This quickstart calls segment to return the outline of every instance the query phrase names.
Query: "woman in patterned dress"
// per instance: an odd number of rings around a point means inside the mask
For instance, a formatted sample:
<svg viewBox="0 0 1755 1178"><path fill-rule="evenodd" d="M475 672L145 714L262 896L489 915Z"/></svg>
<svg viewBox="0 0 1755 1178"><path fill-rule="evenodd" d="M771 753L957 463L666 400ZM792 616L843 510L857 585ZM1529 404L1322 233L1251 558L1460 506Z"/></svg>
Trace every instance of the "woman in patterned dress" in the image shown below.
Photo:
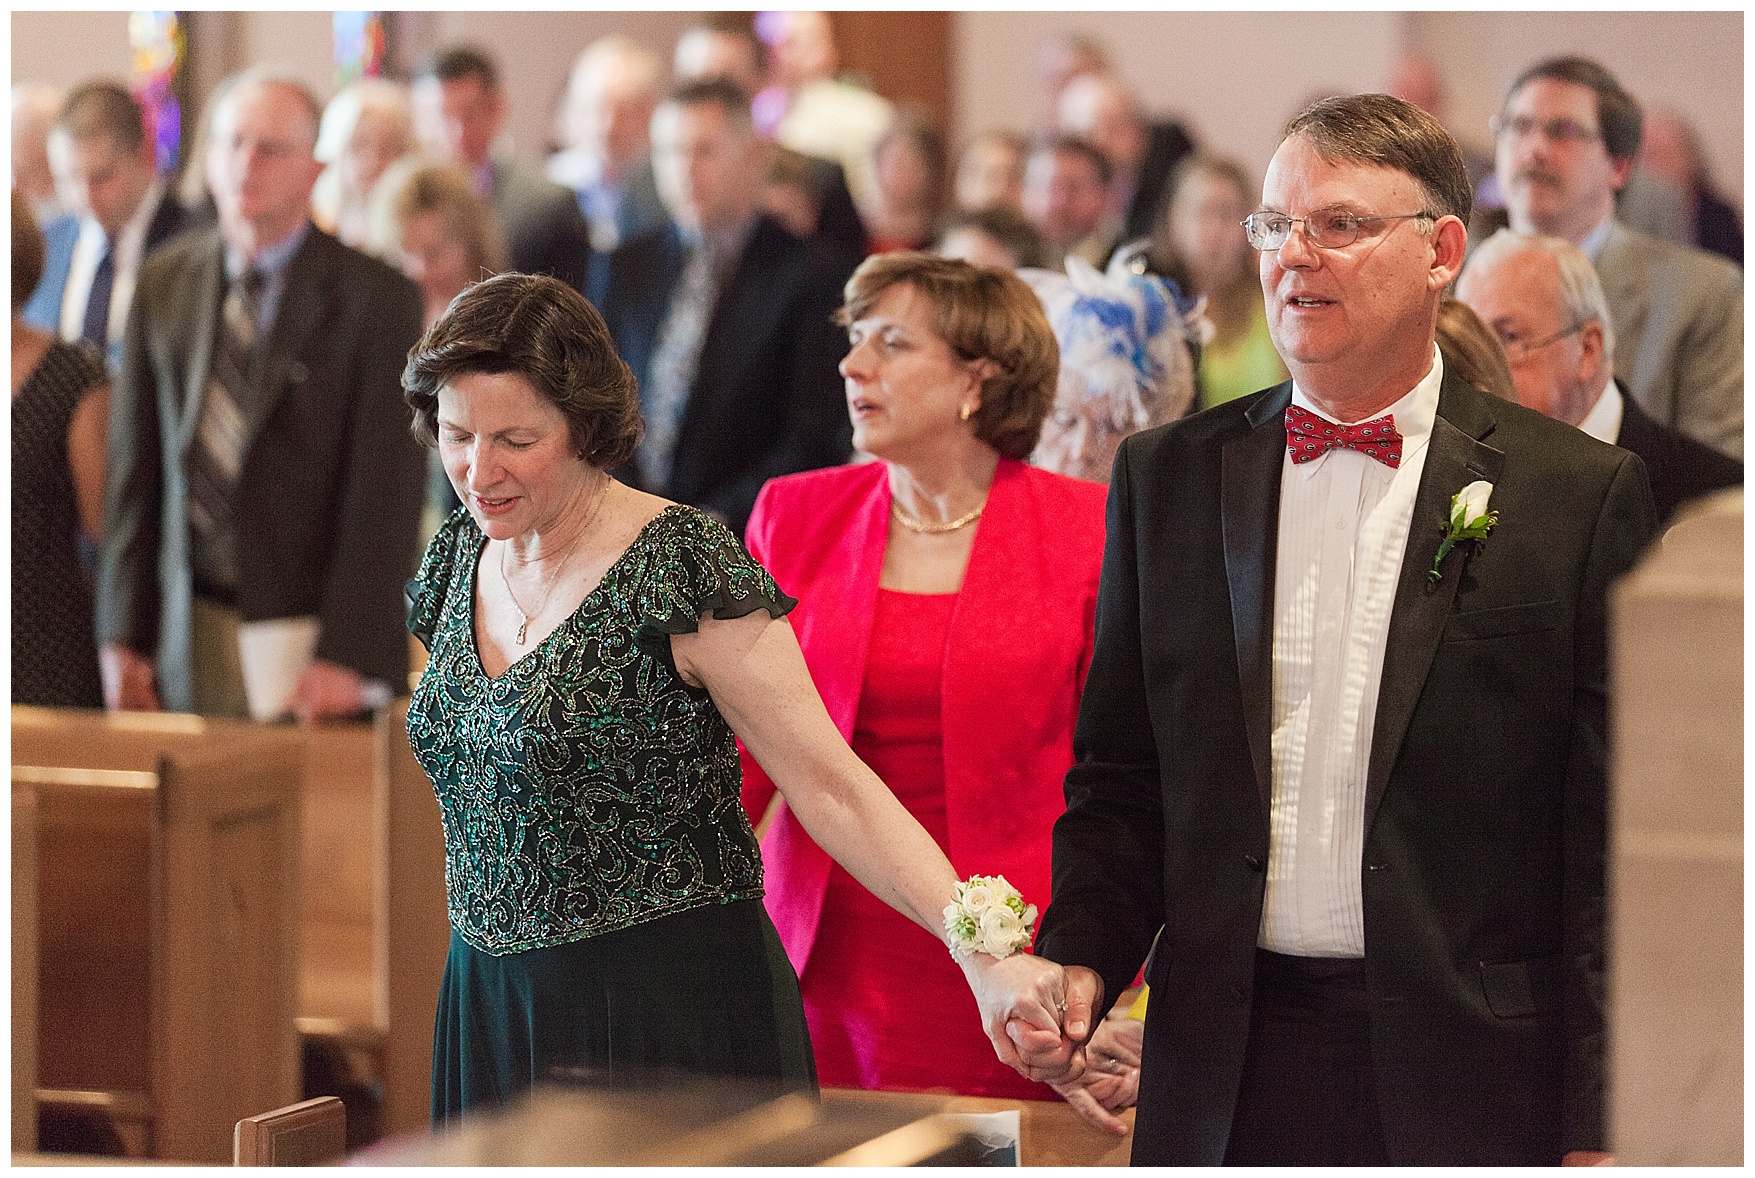
<svg viewBox="0 0 1755 1178"><path fill-rule="evenodd" d="M11 675L13 703L98 708L103 706L94 628L92 583L79 555L80 535L95 546L101 532L109 387L100 355L89 344L64 342L23 323L18 314L43 275L46 248L26 202L15 188L12 194L12 566Z"/></svg>
<svg viewBox="0 0 1755 1178"><path fill-rule="evenodd" d="M785 614L794 606L728 530L705 514L626 487L605 473L628 460L640 429L633 380L596 312L573 290L552 278L506 274L466 290L414 349L404 379L418 437L436 444L464 505L435 536L412 588L410 627L431 653L409 710L408 733L440 799L447 845L447 897L453 935L435 1024L434 1121L503 1102L541 1080L624 1080L656 1068L693 1074L756 1076L814 1088L815 1071L796 980L763 907L760 853L742 808L734 731L766 768L814 837L878 896L936 934L956 879L944 855L840 739L815 693ZM1062 993L1058 969L1033 957L971 955L962 966L1001 1052L1008 1016L1053 1029Z"/></svg>

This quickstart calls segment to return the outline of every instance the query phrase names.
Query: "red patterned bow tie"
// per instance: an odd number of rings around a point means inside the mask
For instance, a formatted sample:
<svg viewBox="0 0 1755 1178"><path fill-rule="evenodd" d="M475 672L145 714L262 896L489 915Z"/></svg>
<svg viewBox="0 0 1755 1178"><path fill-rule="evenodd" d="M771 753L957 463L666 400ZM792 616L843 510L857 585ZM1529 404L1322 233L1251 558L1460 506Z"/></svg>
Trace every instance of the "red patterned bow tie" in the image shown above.
<svg viewBox="0 0 1755 1178"><path fill-rule="evenodd" d="M1351 426L1334 423L1294 405L1289 405L1285 412L1289 455L1295 465L1311 461L1331 449L1352 448L1392 468L1399 468L1403 438L1395 427L1392 414Z"/></svg>

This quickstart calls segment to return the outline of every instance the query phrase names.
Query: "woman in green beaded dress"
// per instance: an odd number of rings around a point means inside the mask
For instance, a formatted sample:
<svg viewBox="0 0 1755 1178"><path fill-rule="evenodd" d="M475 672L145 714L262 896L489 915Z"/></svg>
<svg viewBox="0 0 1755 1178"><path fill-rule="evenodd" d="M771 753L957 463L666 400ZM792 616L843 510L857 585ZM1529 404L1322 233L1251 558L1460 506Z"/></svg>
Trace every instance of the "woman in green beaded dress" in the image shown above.
<svg viewBox="0 0 1755 1178"><path fill-rule="evenodd" d="M433 1120L503 1103L534 1083L584 1076L610 1081L654 1071L760 1077L814 1089L815 1071L796 980L763 907L759 850L741 805L736 733L773 778L810 834L876 895L938 935L957 880L935 843L840 739L813 688L785 614L793 605L726 527L703 513L630 488L605 473L630 459L641 429L633 380L595 310L572 289L550 278L505 274L459 295L411 353L404 380L417 437L436 446L463 504L434 537L411 589L410 628L431 652L408 712L408 734L442 804L451 939L435 1026ZM1004 1026L1009 1017L1081 1037L1088 1014L1065 1010L1059 968L1026 955L960 957L1000 1056L1016 1059Z"/></svg>

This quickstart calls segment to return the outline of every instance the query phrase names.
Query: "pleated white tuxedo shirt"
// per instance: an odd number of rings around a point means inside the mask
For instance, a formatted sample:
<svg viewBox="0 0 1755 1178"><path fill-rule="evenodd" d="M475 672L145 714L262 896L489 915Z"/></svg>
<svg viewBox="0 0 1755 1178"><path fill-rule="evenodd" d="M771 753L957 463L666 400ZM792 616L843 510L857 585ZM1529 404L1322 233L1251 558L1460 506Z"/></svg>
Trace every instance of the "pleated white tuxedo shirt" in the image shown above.
<svg viewBox="0 0 1755 1178"><path fill-rule="evenodd" d="M1401 463L1394 469L1358 451L1338 448L1302 465L1283 457L1274 607L1272 772L1269 859L1259 947L1287 955L1359 958L1365 953L1361 883L1366 782L1387 633L1419 482L1434 421L1444 369L1435 346L1432 370L1388 410L1403 438ZM1332 421L1294 384L1292 404Z"/></svg>

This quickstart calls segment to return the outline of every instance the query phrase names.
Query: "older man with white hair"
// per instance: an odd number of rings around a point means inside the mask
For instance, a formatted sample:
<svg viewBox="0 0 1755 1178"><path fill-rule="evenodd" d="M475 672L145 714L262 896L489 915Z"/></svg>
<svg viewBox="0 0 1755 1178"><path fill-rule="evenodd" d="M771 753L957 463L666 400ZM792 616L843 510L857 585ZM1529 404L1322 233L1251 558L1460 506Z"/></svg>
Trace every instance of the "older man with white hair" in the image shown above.
<svg viewBox="0 0 1755 1178"><path fill-rule="evenodd" d="M1615 340L1610 311L1597 273L1584 252L1563 238L1501 231L1477 248L1457 284L1458 297L1491 326L1504 344L1520 402L1602 440L1634 452L1644 461L1659 519L1666 522L1681 503L1713 490L1743 483L1742 464L1656 421L1620 388L1613 376Z"/></svg>

